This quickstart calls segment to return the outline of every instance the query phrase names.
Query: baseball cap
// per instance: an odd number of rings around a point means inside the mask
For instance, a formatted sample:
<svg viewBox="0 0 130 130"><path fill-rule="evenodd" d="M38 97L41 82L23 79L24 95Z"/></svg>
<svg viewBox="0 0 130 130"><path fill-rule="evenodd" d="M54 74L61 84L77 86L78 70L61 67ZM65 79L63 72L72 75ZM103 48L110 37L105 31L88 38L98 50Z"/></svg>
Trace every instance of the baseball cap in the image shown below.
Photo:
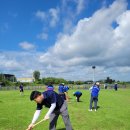
<svg viewBox="0 0 130 130"><path fill-rule="evenodd" d="M96 82L96 85L100 85L100 83L98 82Z"/></svg>

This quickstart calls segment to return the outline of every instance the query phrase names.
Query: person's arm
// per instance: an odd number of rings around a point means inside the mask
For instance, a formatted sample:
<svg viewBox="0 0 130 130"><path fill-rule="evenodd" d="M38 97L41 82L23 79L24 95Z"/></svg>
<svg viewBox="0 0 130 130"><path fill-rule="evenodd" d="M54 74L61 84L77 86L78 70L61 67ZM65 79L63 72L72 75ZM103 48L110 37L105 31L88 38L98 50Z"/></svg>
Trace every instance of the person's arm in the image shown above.
<svg viewBox="0 0 130 130"><path fill-rule="evenodd" d="M92 90L93 86L89 88L90 92Z"/></svg>
<svg viewBox="0 0 130 130"><path fill-rule="evenodd" d="M44 118L45 120L49 119L50 114L53 112L56 106L56 103L52 103L51 106L46 114Z"/></svg>
<svg viewBox="0 0 130 130"><path fill-rule="evenodd" d="M32 122L32 124L34 124L38 118L40 114L41 110L36 110L33 117Z"/></svg>
<svg viewBox="0 0 130 130"><path fill-rule="evenodd" d="M38 118L40 114L41 110L36 110L33 117L31 124L28 126L28 130L32 130L34 124Z"/></svg>

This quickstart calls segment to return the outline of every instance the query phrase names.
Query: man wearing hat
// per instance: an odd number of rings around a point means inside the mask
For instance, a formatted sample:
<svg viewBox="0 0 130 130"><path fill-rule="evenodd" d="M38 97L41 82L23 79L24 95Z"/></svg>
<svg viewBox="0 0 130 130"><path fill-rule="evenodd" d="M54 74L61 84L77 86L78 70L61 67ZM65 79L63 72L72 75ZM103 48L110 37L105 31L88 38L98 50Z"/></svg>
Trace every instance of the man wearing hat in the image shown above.
<svg viewBox="0 0 130 130"><path fill-rule="evenodd" d="M50 121L49 130L56 130L56 125L59 115L61 115L63 119L66 129L67 130L72 130L72 128L69 117L67 106L66 102L54 91L45 91L41 93L42 92L36 91L32 91L31 96L30 94L30 98L31 102L33 99L37 104L36 110L33 117L31 124L28 126L28 130L32 130L34 125L38 118L40 114L41 110L43 106L43 105L48 108L49 108L49 109L44 118L44 120L46 120L50 119Z"/></svg>
<svg viewBox="0 0 130 130"><path fill-rule="evenodd" d="M92 111L92 105L94 101L94 108L96 112L97 108L98 96L100 89L100 84L101 83L97 82L90 88L91 93L90 104L89 112L90 111Z"/></svg>
<svg viewBox="0 0 130 130"><path fill-rule="evenodd" d="M48 83L46 87L47 92L48 91L50 90L54 91L54 85L53 87L52 83Z"/></svg>

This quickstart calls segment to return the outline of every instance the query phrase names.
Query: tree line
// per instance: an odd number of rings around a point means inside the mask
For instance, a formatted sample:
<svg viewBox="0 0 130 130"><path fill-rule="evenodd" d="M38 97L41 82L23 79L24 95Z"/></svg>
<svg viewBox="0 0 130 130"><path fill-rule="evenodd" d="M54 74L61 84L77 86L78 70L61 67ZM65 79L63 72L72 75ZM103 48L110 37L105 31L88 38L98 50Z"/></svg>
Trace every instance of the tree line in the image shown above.
<svg viewBox="0 0 130 130"><path fill-rule="evenodd" d="M46 77L40 78L40 72L41 71L35 70L32 75L34 79L34 82L31 83L27 82L22 83L24 86L32 86L41 85L45 85L49 83L56 84L64 83L67 84L81 85L84 84L91 84L94 82L91 80L83 81L77 80L79 81L66 80L62 78L50 77ZM10 78L10 79L3 78L3 74L0 74L0 86L19 86L21 83L22 82L17 81L17 79L14 75L14 78ZM114 80L109 77L107 77L107 78L103 80L99 80L99 82L103 84L104 83L106 83L111 84L115 82L115 80ZM119 82L117 83L124 84L125 82L116 81ZM127 83L129 83L128 81Z"/></svg>

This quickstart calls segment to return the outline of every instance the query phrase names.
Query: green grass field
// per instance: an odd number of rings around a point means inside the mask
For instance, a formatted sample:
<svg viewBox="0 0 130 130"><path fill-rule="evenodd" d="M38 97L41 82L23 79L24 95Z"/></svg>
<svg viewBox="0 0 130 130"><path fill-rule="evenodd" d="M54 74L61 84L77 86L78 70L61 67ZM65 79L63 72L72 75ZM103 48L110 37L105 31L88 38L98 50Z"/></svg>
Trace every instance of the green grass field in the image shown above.
<svg viewBox="0 0 130 130"><path fill-rule="evenodd" d="M99 100L98 104L99 108L96 112L94 111L90 112L88 111L90 94L88 90L79 90L83 92L83 96L81 98L81 102L77 103L75 99L72 94L72 93L77 90L70 90L69 93L71 103L68 103L68 107L69 111L70 119L74 130L130 130L130 89L119 89L117 92L113 90L102 90L100 91ZM27 127L31 121L35 110L36 105L35 102L30 102L29 97L31 91L27 90L25 91L24 96L20 96L18 89L13 91L0 91L0 130L26 130ZM49 121L47 121L40 124L33 129L35 130L48 130L48 127ZM62 120L61 115L58 120L57 126L57 130L65 130L64 124ZM45 114L48 109L44 108L42 112L38 121L43 118Z"/></svg>

